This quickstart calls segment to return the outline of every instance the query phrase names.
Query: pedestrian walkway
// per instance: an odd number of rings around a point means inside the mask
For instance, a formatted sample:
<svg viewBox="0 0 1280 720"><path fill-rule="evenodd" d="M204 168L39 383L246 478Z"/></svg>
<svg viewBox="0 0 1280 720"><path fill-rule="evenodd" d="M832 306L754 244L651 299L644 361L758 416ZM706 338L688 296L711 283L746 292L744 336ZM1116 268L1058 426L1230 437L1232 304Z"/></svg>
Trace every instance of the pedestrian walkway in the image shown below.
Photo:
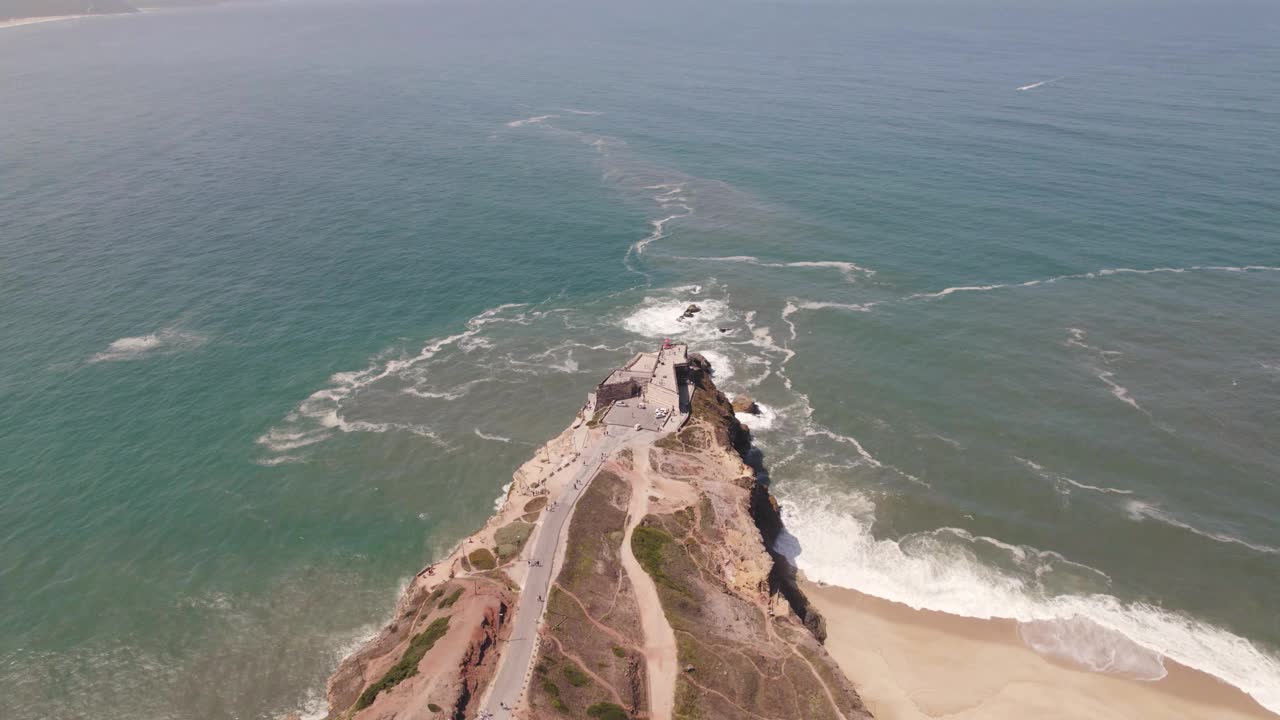
<svg viewBox="0 0 1280 720"><path fill-rule="evenodd" d="M481 717L499 720L516 717L515 713L522 707L532 672L533 661L539 642L538 631L556 568L557 554L562 534L576 502L605 461L625 441L637 435L639 431L611 428L609 432L584 448L578 460L573 481L547 508L532 544L529 557L530 568L516 607L510 635L505 644L499 648L500 658L495 677L481 705Z"/></svg>

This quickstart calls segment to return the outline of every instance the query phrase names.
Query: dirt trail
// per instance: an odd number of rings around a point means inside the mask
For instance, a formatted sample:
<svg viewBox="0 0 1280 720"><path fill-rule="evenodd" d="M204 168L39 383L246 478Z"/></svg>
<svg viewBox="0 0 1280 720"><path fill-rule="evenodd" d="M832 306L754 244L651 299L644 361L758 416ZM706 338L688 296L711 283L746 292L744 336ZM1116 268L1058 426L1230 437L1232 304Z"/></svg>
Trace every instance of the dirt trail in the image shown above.
<svg viewBox="0 0 1280 720"><path fill-rule="evenodd" d="M631 541L634 528L648 513L652 482L648 460L650 442L643 441L631 444L635 465L627 523L622 544L621 563L634 589L639 610L644 637L643 653L646 661L651 717L655 720L670 720L673 713L676 677L678 666L676 641L673 631L664 614L656 586L651 578L639 564L631 550Z"/></svg>

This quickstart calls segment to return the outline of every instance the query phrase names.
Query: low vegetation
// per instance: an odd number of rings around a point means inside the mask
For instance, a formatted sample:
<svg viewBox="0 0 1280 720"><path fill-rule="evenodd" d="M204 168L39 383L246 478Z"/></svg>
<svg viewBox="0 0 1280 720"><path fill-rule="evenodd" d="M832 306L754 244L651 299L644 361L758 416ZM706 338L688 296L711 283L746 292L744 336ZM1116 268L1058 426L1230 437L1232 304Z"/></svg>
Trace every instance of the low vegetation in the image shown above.
<svg viewBox="0 0 1280 720"><path fill-rule="evenodd" d="M491 570L497 568L497 562L492 552L485 548L481 548L470 553L467 557L471 566L477 570Z"/></svg>
<svg viewBox="0 0 1280 720"><path fill-rule="evenodd" d="M634 529L632 537L632 551L637 560L649 575L658 583L679 592L685 592L684 587L665 572L664 552L666 547L675 540L670 534L660 528L648 526L641 526Z"/></svg>
<svg viewBox="0 0 1280 720"><path fill-rule="evenodd" d="M382 678L364 690L355 704L355 710L361 710L370 706L382 691L390 689L418 673L418 665L427 652L432 649L436 642L448 632L449 617L445 616L435 620L422 632L414 636L401 658Z"/></svg>
<svg viewBox="0 0 1280 720"><path fill-rule="evenodd" d="M531 534L534 526L528 522L515 521L495 531L496 553L499 559L504 562L517 555L524 546Z"/></svg>
<svg viewBox="0 0 1280 720"><path fill-rule="evenodd" d="M610 405L606 405L596 410L591 419L586 423L587 427L594 428L598 426L611 406Z"/></svg>
<svg viewBox="0 0 1280 720"><path fill-rule="evenodd" d="M613 703L601 702L588 707L587 715L598 720L627 720L628 716L625 710L621 707Z"/></svg>
<svg viewBox="0 0 1280 720"><path fill-rule="evenodd" d="M591 683L591 678L575 665L570 662L565 665L563 669L563 673L569 683L575 687L584 687Z"/></svg>
<svg viewBox="0 0 1280 720"><path fill-rule="evenodd" d="M545 679L542 684L543 691L547 694L554 709L562 713L567 713L569 709L561 697L560 693L560 689L555 683Z"/></svg>
<svg viewBox="0 0 1280 720"><path fill-rule="evenodd" d="M440 602L438 607L441 609L448 609L452 607L462 595L465 589L461 588L458 588L446 598Z"/></svg>

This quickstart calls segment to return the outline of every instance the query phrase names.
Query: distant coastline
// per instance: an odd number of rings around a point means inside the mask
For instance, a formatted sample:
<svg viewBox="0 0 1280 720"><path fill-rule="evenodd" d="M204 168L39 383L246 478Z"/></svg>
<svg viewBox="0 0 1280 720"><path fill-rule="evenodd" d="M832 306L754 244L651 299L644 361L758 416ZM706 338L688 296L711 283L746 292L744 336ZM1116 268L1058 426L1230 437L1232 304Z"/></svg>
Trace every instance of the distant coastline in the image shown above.
<svg viewBox="0 0 1280 720"><path fill-rule="evenodd" d="M63 15L59 16L46 16L19 18L0 20L0 29L41 23L62 20L67 20L85 17L87 15Z"/></svg>
<svg viewBox="0 0 1280 720"><path fill-rule="evenodd" d="M67 20L95 16L137 14L148 10L223 4L235 0L148 0L144 3L137 5L121 0L65 0L50 2L43 0L0 0L0 29L63 20Z"/></svg>

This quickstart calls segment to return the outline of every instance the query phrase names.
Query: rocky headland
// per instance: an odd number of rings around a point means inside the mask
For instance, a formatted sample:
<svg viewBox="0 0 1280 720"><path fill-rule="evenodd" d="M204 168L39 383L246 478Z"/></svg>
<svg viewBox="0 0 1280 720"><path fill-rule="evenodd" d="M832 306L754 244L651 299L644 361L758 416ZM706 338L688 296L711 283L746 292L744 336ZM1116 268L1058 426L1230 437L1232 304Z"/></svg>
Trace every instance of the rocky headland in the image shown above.
<svg viewBox="0 0 1280 720"><path fill-rule="evenodd" d="M746 718L859 720L870 717L856 691L824 648L825 624L796 583L794 568L768 548L783 526L764 471L752 452L749 431L736 420L732 404L715 386L708 361L693 353L688 360L689 418L677 433L614 433L610 452L603 453L572 507L556 506L563 493L584 481L570 478L582 452L610 430L584 413L516 472L503 506L480 531L463 541L449 556L421 571L403 593L390 623L373 639L342 662L328 683L329 718L480 718L484 712L511 718L669 718L709 720ZM516 606L538 603L537 640L514 703L485 704L512 638ZM559 540L549 590L535 599L522 592L535 560L530 549L549 512L573 512Z"/></svg>

